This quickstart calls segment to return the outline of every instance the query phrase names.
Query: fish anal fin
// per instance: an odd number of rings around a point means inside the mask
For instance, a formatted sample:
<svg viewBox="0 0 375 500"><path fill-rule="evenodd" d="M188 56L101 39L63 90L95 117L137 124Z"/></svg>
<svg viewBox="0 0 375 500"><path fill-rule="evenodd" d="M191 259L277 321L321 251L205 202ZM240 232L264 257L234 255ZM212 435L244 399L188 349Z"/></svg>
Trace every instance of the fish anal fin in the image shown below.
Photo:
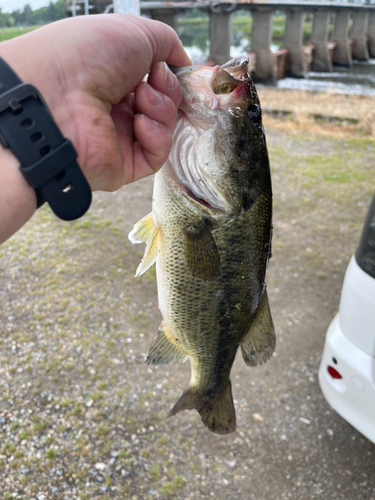
<svg viewBox="0 0 375 500"><path fill-rule="evenodd" d="M275 347L276 341L275 332L266 291L265 291L257 309L253 317L248 331L241 342L241 349L244 361L249 366L256 366L264 363L271 357Z"/></svg>
<svg viewBox="0 0 375 500"><path fill-rule="evenodd" d="M155 225L153 220L152 213L150 213L135 224L133 230L129 233L128 237L130 241L134 244L145 242L148 243L155 229Z"/></svg>
<svg viewBox="0 0 375 500"><path fill-rule="evenodd" d="M158 333L150 347L149 351L146 358L146 364L159 365L167 364L172 361L176 362L185 361L187 356L187 355L181 348L164 322L161 322Z"/></svg>
<svg viewBox="0 0 375 500"><path fill-rule="evenodd" d="M205 220L202 220L199 224L185 228L185 244L188 266L194 276L206 281L210 281L219 275L220 269L220 258L215 241L210 230L209 226Z"/></svg>
<svg viewBox="0 0 375 500"><path fill-rule="evenodd" d="M184 410L190 410L194 409L198 411L201 417L203 424L211 431L218 434L228 434L235 431L236 427L236 416L234 407L230 379L224 388L216 389L206 393L198 391L192 385L185 390L168 415L170 417Z"/></svg>

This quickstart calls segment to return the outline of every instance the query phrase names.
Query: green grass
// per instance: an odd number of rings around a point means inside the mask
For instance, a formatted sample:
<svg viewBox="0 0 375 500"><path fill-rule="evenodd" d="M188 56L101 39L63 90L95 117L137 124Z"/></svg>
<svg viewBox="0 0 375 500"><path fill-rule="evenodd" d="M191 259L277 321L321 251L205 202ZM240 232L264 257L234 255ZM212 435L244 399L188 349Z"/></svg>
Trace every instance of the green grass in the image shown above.
<svg viewBox="0 0 375 500"><path fill-rule="evenodd" d="M336 148L328 154L317 154L307 155L296 152L292 154L281 146L274 146L270 148L271 165L277 170L281 168L288 172L288 177L294 181L298 187L306 189L306 195L314 194L318 197L324 197L340 204L343 195L347 197L354 192L372 194L374 187L374 180L372 164L375 159L374 141L361 139L357 140L346 141L346 145L344 149L340 140L333 140L331 144L336 144ZM311 210L314 200L309 196L297 199L302 207L305 203L307 209ZM363 161L364 155L368 161Z"/></svg>
<svg viewBox="0 0 375 500"><path fill-rule="evenodd" d="M46 450L45 455L47 459L51 460L55 459L57 455L57 451L55 449L51 448L50 448Z"/></svg>
<svg viewBox="0 0 375 500"><path fill-rule="evenodd" d="M31 32L40 27L39 25L33 25L35 26L19 27L8 27L0 28L0 42L3 41L8 40L27 33Z"/></svg>
<svg viewBox="0 0 375 500"><path fill-rule="evenodd" d="M303 171L303 175L311 178L329 182L342 183L350 183L354 181L363 181L366 177L364 173L344 161L343 160L342 156L337 153L327 157L320 155L315 155L304 161L310 166ZM339 163L341 163L341 168L337 168Z"/></svg>
<svg viewBox="0 0 375 500"><path fill-rule="evenodd" d="M172 481L164 482L162 485L161 489L161 493L166 496L169 496L175 493L179 489L183 488L184 484L185 484L185 480L183 476L176 476L176 477L171 480Z"/></svg>
<svg viewBox="0 0 375 500"><path fill-rule="evenodd" d="M156 481L160 479L160 468L159 464L154 464L151 468L149 472L149 476L151 480Z"/></svg>
<svg viewBox="0 0 375 500"><path fill-rule="evenodd" d="M289 142L287 148L272 145L269 149L273 177L275 225L274 256L271 263L275 262L279 255L290 255L292 250L287 238L282 235L285 231L292 231L301 235L301 244L295 271L304 273L307 280L312 276L322 281L333 272L339 272L354 250L360 235L367 204L371 198L375 188L373 165L375 161L375 144L373 140L356 139L344 141L333 139L327 140L320 137L305 137L301 147L301 136L295 135L296 148ZM281 229L278 221L284 221ZM295 245L293 251L296 256Z"/></svg>

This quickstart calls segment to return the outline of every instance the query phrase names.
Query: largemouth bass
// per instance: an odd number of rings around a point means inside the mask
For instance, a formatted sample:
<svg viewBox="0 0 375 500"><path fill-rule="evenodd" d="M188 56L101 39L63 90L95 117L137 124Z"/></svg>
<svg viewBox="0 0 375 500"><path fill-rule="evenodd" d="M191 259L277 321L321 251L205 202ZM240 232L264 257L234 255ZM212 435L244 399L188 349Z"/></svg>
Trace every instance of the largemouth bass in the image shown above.
<svg viewBox="0 0 375 500"><path fill-rule="evenodd" d="M259 101L255 87L246 69L249 61L245 58L237 58L222 66L177 68L176 74L184 91L169 159L155 176L152 212L135 225L128 238L134 243L147 242L146 250L136 275L141 275L156 261L159 307L163 320L146 358L148 364L164 364L189 358L192 372L190 384L170 412L169 417L185 409L196 409L207 427L215 433L226 434L236 430L236 420L229 374L239 345L246 365L253 366L266 362L272 354L275 344L275 335L266 292L266 268L271 255L272 211L272 193L269 163Z"/></svg>

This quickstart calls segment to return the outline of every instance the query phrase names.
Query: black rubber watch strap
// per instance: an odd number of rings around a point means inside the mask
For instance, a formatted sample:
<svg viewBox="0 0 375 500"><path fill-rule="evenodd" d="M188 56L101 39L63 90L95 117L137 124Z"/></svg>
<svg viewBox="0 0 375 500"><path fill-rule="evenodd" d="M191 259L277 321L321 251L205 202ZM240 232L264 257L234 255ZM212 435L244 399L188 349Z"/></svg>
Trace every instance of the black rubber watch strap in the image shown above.
<svg viewBox="0 0 375 500"><path fill-rule="evenodd" d="M21 162L21 171L30 185L36 189L38 207L46 200L56 215L65 220L73 220L82 216L90 206L92 194L89 185L76 160L77 154L71 142L64 138L52 117L39 92L32 85L23 83L9 66L0 57L0 141L3 146L9 148Z"/></svg>

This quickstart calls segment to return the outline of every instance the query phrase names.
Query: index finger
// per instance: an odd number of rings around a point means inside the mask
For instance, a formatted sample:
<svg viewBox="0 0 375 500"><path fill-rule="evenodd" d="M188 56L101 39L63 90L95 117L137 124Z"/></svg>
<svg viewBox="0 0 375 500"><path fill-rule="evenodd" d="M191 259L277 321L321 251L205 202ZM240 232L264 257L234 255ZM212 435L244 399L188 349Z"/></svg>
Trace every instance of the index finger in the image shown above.
<svg viewBox="0 0 375 500"><path fill-rule="evenodd" d="M87 72L90 76L89 85L102 100L106 100L113 104L118 102L138 85L150 69L157 63L162 61L175 66L186 66L191 65L190 59L186 53L175 31L166 24L137 16L119 14L108 16L104 15L96 17L98 35L95 46L90 42L90 46L85 45L84 51L85 55L84 64L93 70Z"/></svg>
<svg viewBox="0 0 375 500"><path fill-rule="evenodd" d="M133 44L133 49L138 52L140 48L144 58L132 59L138 67L133 76L134 76L135 87L139 82L152 67L159 62L165 62L169 65L181 67L186 66L190 66L192 63L175 31L169 26L161 22L134 16L128 16L128 20L131 20L133 27L138 29L137 36L132 40L141 46L138 48ZM121 16L118 22L124 22L123 16ZM148 44L142 45L147 39Z"/></svg>

